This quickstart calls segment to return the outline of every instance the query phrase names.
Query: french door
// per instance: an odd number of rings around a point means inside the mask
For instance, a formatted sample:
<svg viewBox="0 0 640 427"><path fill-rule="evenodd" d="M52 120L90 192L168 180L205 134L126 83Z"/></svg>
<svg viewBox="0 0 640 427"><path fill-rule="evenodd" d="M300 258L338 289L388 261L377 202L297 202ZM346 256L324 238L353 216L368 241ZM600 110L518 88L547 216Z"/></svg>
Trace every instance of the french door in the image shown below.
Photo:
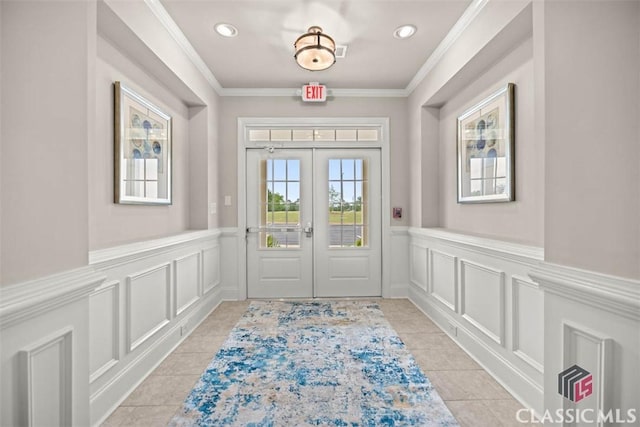
<svg viewBox="0 0 640 427"><path fill-rule="evenodd" d="M380 149L291 149L247 149L247 186L247 289L249 298L288 298L381 296L381 202Z"/></svg>

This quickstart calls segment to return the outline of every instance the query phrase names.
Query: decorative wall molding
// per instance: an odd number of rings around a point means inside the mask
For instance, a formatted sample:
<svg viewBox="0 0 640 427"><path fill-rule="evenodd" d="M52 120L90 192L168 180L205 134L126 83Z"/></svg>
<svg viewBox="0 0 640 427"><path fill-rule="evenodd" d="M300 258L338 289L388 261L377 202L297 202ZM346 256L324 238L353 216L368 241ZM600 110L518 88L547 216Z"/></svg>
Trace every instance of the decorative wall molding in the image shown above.
<svg viewBox="0 0 640 427"><path fill-rule="evenodd" d="M109 278L109 282L94 292L90 301L95 316L89 315L91 340L101 342L98 346L92 345L89 350L92 359L90 390L91 425L99 425L154 368L220 303L224 295L224 290L220 285L220 245L224 230L207 230L187 233L93 252L94 267ZM116 342L120 344L120 349L113 348L111 339L116 330L121 330L123 335ZM114 318L108 320L101 313L113 313ZM205 276L211 286L205 290Z"/></svg>
<svg viewBox="0 0 640 427"><path fill-rule="evenodd" d="M221 230L201 230L182 233L175 235L157 239L149 240L102 249L89 251L89 264L96 269L102 270L131 262L138 261L144 258L156 257L178 249L191 246L195 243L217 238L221 234Z"/></svg>
<svg viewBox="0 0 640 427"><path fill-rule="evenodd" d="M458 20L415 75L405 89L408 97L424 79L430 71L434 69L436 65L440 62L447 52L468 26L476 17L488 2L488 0L473 0Z"/></svg>
<svg viewBox="0 0 640 427"><path fill-rule="evenodd" d="M59 308L72 302L86 297L105 281L106 276L89 267L85 267L33 280L4 287L0 287L0 329L39 316L44 312Z"/></svg>
<svg viewBox="0 0 640 427"><path fill-rule="evenodd" d="M173 282L174 298L174 303L173 312L174 318L178 316L198 301L202 293L201 287L202 279L202 269L201 254L205 250L196 252L177 258L173 262L174 278Z"/></svg>
<svg viewBox="0 0 640 427"><path fill-rule="evenodd" d="M137 272L127 277L127 287L126 300L127 314L126 318L127 330L127 340L128 352L132 351L149 339L171 321L171 264L166 263L141 272Z"/></svg>
<svg viewBox="0 0 640 427"><path fill-rule="evenodd" d="M219 285L221 281L220 260L220 245L215 245L202 249L201 256L203 267L203 294L206 294Z"/></svg>
<svg viewBox="0 0 640 427"><path fill-rule="evenodd" d="M90 401L92 412L91 417L93 426L99 426L139 384L143 382L145 378L170 352L174 350L187 335L181 336L181 324L174 322L155 340L148 346L131 354L132 358L98 387L91 391ZM222 290L218 287L215 291L205 295L191 311L192 319L190 330L195 329L223 301Z"/></svg>
<svg viewBox="0 0 640 427"><path fill-rule="evenodd" d="M120 282L116 280L105 283L92 293L89 302L90 311L89 315L90 319L90 324L99 324L106 328L111 329L111 333L104 334L93 331L90 335L89 339L90 357L90 382L94 382L98 378L118 363L120 356L120 334L119 330L120 322ZM103 360L101 364L94 368L94 361L96 349L106 345L106 352L111 356ZM110 317L104 317L101 309L103 305L108 305L105 310ZM101 297L105 298L111 294L107 301L100 301ZM111 308L107 307L110 302Z"/></svg>
<svg viewBox="0 0 640 427"><path fill-rule="evenodd" d="M156 17L161 25L169 32L180 48L219 96L299 96L299 88L223 88L204 61L163 6L159 0L145 0L146 4ZM333 89L329 95L334 96L377 97L408 97L424 78L441 60L454 43L485 6L488 0L473 0L458 20L405 88L397 89Z"/></svg>
<svg viewBox="0 0 640 427"><path fill-rule="evenodd" d="M484 367L506 388L524 404L539 414L543 412L544 404L543 382L544 371L541 359L543 352L521 327L526 327L533 331L544 331L544 301L542 291L528 279L528 272L540 263L543 249L473 236L469 236L440 229L424 229L410 228L410 269L411 277L408 293L410 299ZM522 300L517 297L519 292L542 303L523 306ZM428 279L428 287L424 288L421 277L424 273Z"/></svg>
<svg viewBox="0 0 640 427"><path fill-rule="evenodd" d="M640 320L640 281L622 278L560 265L545 262L536 267L528 275L539 284L543 290L566 298L636 320Z"/></svg>
<svg viewBox="0 0 640 427"><path fill-rule="evenodd" d="M408 232L414 237L419 238L433 238L446 241L448 245L454 246L481 254L487 255L513 262L518 262L527 265L534 265L538 262L542 262L544 258L544 252L543 248L488 238L457 233L441 228L415 228L411 227Z"/></svg>
<svg viewBox="0 0 640 427"><path fill-rule="evenodd" d="M454 312L458 312L458 278L457 269L458 257L433 249L429 249L429 263L427 268L429 272L428 289L431 296L439 301L450 310Z"/></svg>
<svg viewBox="0 0 640 427"><path fill-rule="evenodd" d="M543 351L544 347L544 339L543 318L544 314L543 305L544 301L538 285L525 277L513 275L511 279L512 311L511 326L512 326L511 349L515 355L541 373L544 371L542 359L531 354L531 351L527 352L526 346L524 342L525 339L537 341L530 346ZM526 304L521 304L522 290L534 290L526 295ZM520 317L524 317L527 321L526 325L521 324ZM539 327L539 330L531 329L530 323Z"/></svg>
<svg viewBox="0 0 640 427"><path fill-rule="evenodd" d="M555 264L543 263L528 274L540 287L544 294L545 317L544 336L545 389L552 390L558 386L558 375L576 364L592 375L592 394L574 404L558 393L546 393L545 398L545 408L551 412L566 409L588 410L595 414L601 411L606 415L609 411L620 413L623 420L630 410L637 411L640 386L637 377L639 363L640 333L640 282ZM593 425L618 425L616 421L599 420L593 417Z"/></svg>
<svg viewBox="0 0 640 427"><path fill-rule="evenodd" d="M531 408L538 415L542 413L543 389L542 383L533 379L522 371L512 359L508 357L493 344L482 339L476 334L454 318L441 306L431 303L427 295L415 286L410 286L409 291L409 299L423 312L438 325L482 367L493 375L495 379L517 399ZM455 335L451 335L451 325L457 329Z"/></svg>
<svg viewBox="0 0 640 427"><path fill-rule="evenodd" d="M460 260L461 316L488 337L500 345L504 345L505 323L505 272L466 260ZM487 305L493 303L498 305L491 310L487 310ZM494 285L493 294L490 293L489 285ZM471 274L476 275L472 280L468 280ZM486 280L482 280L483 275Z"/></svg>
<svg viewBox="0 0 640 427"><path fill-rule="evenodd" d="M407 226L390 226L390 245L387 255L391 258L386 265L389 265L388 271L389 282L388 293L382 296L386 298L408 298L408 288L410 281L410 238Z"/></svg>
<svg viewBox="0 0 640 427"><path fill-rule="evenodd" d="M168 13L159 0L144 0L146 4L163 26L169 33L186 55L214 90L220 95L223 88L192 45L188 40L182 31Z"/></svg>
<svg viewBox="0 0 640 427"><path fill-rule="evenodd" d="M55 425L66 426L73 423L72 411L73 399L72 381L73 375L72 345L73 333L73 328L69 327L43 338L18 352L20 386L24 412L20 415L25 426Z"/></svg>
<svg viewBox="0 0 640 427"><path fill-rule="evenodd" d="M565 368L577 363L583 368L588 368L593 377L593 391L595 395L595 413L601 412L606 413L609 409L614 409L609 400L614 391L615 385L612 381L611 376L614 362L613 357L614 340L602 334L591 330L581 325L571 322L563 322L563 343L562 356ZM563 398L564 409L575 408L575 404ZM601 420L597 425L605 426ZM595 359L590 364L588 359ZM587 359L584 364L581 358ZM591 346L590 352L587 346Z"/></svg>
<svg viewBox="0 0 640 427"><path fill-rule="evenodd" d="M428 249L419 245L411 244L410 251L410 282L422 289L426 291L428 288Z"/></svg>

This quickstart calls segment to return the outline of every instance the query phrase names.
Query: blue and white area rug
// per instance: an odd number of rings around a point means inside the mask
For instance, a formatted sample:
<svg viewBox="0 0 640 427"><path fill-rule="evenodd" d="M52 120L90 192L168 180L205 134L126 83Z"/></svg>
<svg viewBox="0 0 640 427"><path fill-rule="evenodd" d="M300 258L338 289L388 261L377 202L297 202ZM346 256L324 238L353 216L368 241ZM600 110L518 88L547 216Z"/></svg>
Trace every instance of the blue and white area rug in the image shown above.
<svg viewBox="0 0 640 427"><path fill-rule="evenodd" d="M387 321L376 303L362 301L278 302L258 301L252 303L185 401L182 408L170 422L170 426L296 426L318 425L342 426L458 426L457 422Z"/></svg>

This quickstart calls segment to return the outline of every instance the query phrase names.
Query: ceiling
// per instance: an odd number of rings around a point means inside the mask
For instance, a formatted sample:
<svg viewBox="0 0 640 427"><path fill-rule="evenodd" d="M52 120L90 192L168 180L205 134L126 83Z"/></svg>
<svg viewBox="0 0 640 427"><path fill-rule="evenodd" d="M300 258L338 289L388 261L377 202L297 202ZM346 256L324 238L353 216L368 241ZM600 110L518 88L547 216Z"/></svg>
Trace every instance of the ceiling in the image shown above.
<svg viewBox="0 0 640 427"><path fill-rule="evenodd" d="M311 81L326 84L329 88L401 90L406 89L432 54L471 4L471 0L351 0L329 1L285 0L160 0L156 7L165 9L170 18L165 24L175 35L184 36L200 58L223 89L234 88L254 89L261 88L295 88ZM329 70L313 72L302 69L295 63L293 42L312 25L318 25L340 45L347 45L346 58L340 58ZM215 32L214 25L221 22L233 24L240 33L234 38L225 38ZM410 23L418 28L414 37L402 40L393 37L396 27Z"/></svg>

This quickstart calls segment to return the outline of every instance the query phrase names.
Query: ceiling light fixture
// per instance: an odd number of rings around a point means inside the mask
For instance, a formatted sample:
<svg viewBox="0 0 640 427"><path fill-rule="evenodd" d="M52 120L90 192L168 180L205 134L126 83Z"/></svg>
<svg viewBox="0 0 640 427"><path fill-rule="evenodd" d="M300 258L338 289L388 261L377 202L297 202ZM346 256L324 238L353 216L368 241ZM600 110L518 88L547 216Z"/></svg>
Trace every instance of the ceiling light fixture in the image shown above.
<svg viewBox="0 0 640 427"><path fill-rule="evenodd" d="M238 31L236 27L230 24L226 23L219 23L215 25L215 29L218 34L224 37L229 37L227 38L235 37L238 33Z"/></svg>
<svg viewBox="0 0 640 427"><path fill-rule="evenodd" d="M416 33L417 29L414 25L402 25L394 30L393 34L395 38L401 39L405 39L410 37Z"/></svg>
<svg viewBox="0 0 640 427"><path fill-rule="evenodd" d="M317 26L313 26L308 29L308 32L297 39L294 44L296 62L303 68L312 71L317 71L324 70L332 66L335 62L335 54L336 46L334 40L329 36L322 33L322 28Z"/></svg>

